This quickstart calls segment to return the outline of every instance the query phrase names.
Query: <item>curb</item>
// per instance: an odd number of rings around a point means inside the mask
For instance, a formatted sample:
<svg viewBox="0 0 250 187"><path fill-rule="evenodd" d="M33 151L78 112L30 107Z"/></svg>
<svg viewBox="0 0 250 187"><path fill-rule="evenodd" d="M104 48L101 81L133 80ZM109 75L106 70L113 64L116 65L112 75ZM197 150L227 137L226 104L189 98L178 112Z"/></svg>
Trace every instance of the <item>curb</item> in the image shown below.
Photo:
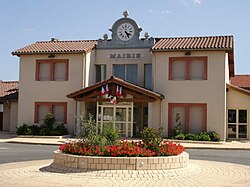
<svg viewBox="0 0 250 187"><path fill-rule="evenodd" d="M240 148L234 147L230 148L226 147L186 147L184 146L185 149L203 149L218 150L250 150L250 148Z"/></svg>
<svg viewBox="0 0 250 187"><path fill-rule="evenodd" d="M70 138L70 135L56 136L40 136L26 135L18 135L20 136L16 136L16 138L34 138L49 139L57 139Z"/></svg>
<svg viewBox="0 0 250 187"><path fill-rule="evenodd" d="M250 150L250 146L249 148L247 147L230 147L232 148L228 147L200 147L184 146L186 150L187 149L202 149L219 150ZM65 142L50 143L48 142L49 143L43 142L28 142L12 141L7 141L3 143L10 143L23 144L40 145L46 145L59 146Z"/></svg>
<svg viewBox="0 0 250 187"><path fill-rule="evenodd" d="M8 141L6 142L2 142L4 143L8 143L23 144L38 145L47 145L58 146L64 143L57 142L59 143L52 143L38 142L27 142L13 141Z"/></svg>

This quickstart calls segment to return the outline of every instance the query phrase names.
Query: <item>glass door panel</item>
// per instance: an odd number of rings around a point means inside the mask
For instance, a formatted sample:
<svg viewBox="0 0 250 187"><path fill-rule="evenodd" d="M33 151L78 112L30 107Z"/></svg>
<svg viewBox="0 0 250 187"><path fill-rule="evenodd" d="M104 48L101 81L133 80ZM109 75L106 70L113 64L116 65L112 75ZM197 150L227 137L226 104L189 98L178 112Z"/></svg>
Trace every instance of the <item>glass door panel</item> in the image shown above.
<svg viewBox="0 0 250 187"><path fill-rule="evenodd" d="M116 121L115 125L116 123L116 128L117 128L119 132L121 137L126 137L126 122L124 123L117 123Z"/></svg>
<svg viewBox="0 0 250 187"><path fill-rule="evenodd" d="M114 108L108 107L104 107L103 110L103 121L105 122L109 122L113 120L113 114Z"/></svg>
<svg viewBox="0 0 250 187"><path fill-rule="evenodd" d="M228 126L227 130L228 138L247 138L247 120L248 122L247 115L247 110L245 109L229 109L228 112Z"/></svg>
<svg viewBox="0 0 250 187"><path fill-rule="evenodd" d="M116 108L116 114L115 118L116 122L126 122L126 108Z"/></svg>

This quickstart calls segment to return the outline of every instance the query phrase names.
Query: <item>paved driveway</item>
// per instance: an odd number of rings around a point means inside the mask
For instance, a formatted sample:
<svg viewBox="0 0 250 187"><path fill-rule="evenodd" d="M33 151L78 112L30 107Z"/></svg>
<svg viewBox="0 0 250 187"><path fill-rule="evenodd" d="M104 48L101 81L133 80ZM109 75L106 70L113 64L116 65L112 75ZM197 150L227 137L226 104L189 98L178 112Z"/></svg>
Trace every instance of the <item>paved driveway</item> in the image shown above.
<svg viewBox="0 0 250 187"><path fill-rule="evenodd" d="M123 170L89 171L83 171L75 169L71 169L50 165L53 160L44 160L40 161L34 161L6 164L2 164L0 168L0 185L5 186L13 186L17 187L22 186L26 187L31 186L84 186L88 187L97 186L147 186L155 186L153 187L162 186L162 187L169 186L183 186L187 187L191 186L204 187L208 186L209 187L214 186L218 187L223 186L244 187L248 187L250 183L250 166L245 166L236 164L208 161L191 160L189 166L185 168L170 170L127 171Z"/></svg>

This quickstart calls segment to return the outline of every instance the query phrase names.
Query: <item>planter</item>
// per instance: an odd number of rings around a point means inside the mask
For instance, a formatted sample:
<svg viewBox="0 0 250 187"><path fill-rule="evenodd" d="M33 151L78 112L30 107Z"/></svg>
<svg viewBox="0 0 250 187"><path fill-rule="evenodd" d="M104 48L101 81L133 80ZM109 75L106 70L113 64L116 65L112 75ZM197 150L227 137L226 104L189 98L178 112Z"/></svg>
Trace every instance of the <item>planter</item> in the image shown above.
<svg viewBox="0 0 250 187"><path fill-rule="evenodd" d="M189 159L189 153L184 152L177 156L157 157L111 157L83 156L64 154L58 150L54 152L54 164L66 167L81 169L92 170L165 170L186 167L188 163Z"/></svg>

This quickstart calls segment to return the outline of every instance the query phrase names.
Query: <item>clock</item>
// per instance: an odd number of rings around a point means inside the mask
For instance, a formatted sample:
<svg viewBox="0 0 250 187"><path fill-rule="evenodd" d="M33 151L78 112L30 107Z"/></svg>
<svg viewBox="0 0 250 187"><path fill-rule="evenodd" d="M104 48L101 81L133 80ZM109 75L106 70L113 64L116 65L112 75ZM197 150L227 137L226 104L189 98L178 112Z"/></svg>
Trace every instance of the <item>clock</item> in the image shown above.
<svg viewBox="0 0 250 187"><path fill-rule="evenodd" d="M123 41L127 41L131 39L131 37L132 39L135 33L135 30L133 25L129 23L122 23L122 24L118 26L117 33L118 38Z"/></svg>

